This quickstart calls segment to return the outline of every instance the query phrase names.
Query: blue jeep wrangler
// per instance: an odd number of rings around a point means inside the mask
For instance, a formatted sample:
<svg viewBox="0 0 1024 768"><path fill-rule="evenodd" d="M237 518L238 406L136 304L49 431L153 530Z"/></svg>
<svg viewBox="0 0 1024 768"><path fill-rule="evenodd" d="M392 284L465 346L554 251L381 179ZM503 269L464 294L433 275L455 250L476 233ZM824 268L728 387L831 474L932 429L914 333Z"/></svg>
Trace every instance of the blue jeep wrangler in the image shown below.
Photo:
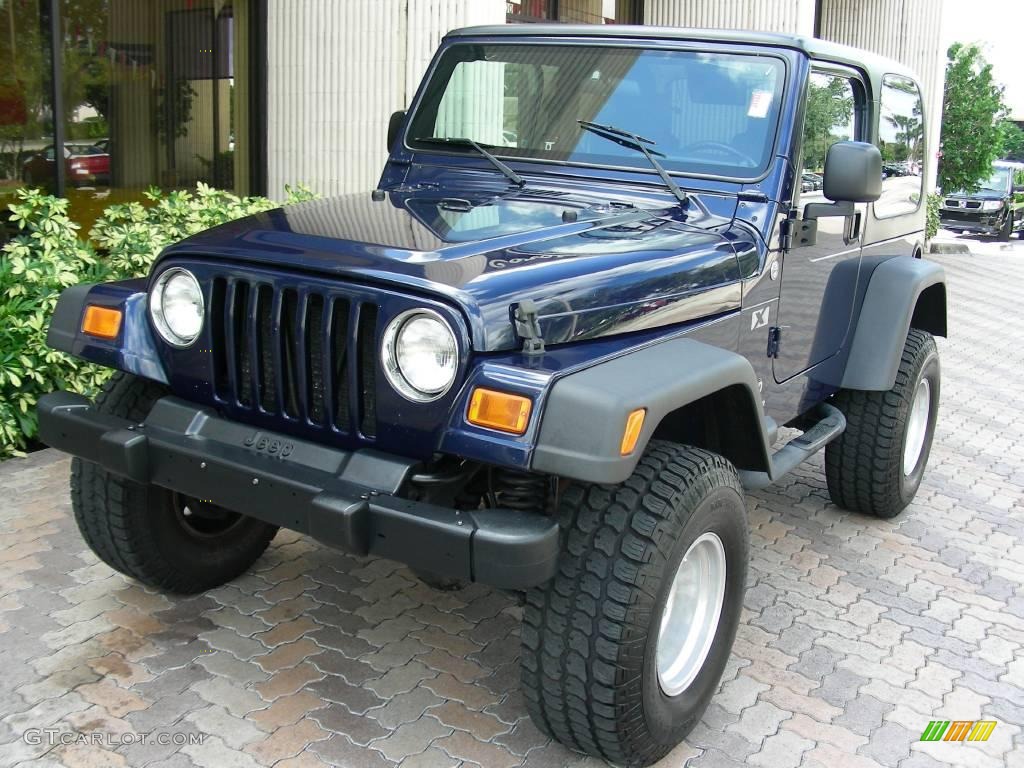
<svg viewBox="0 0 1024 768"><path fill-rule="evenodd" d="M766 487L823 448L828 490L838 507L889 518L909 504L921 483L935 427L941 379L934 336L946 333L946 293L941 267L922 259L924 127L919 89L911 74L895 62L822 41L758 33L560 25L463 29L447 35L408 111L392 116L385 168L376 191L274 210L203 232L164 251L145 280L75 287L62 294L48 337L52 347L119 370L95 402L60 391L41 399L39 417L43 440L74 455L71 483L74 513L85 541L108 565L153 587L187 593L210 589L246 571L282 526L353 553L397 559L432 580L473 580L525 593L521 659L523 692L536 725L569 747L627 765L646 765L666 754L695 725L716 689L740 619L750 546L743 489ZM823 190L802 189L804 171L823 173ZM908 173L883 177L883 162L900 162Z"/></svg>

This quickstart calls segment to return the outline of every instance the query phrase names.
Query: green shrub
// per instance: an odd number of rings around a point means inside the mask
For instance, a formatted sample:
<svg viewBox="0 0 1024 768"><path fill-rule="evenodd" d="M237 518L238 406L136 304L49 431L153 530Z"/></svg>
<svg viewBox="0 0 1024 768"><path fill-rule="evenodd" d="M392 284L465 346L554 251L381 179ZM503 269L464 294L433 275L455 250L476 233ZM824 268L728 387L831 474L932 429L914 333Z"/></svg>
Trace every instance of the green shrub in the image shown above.
<svg viewBox="0 0 1024 768"><path fill-rule="evenodd" d="M927 197L926 218L926 240L931 240L938 232L940 225L940 216L941 196L936 194L932 194Z"/></svg>
<svg viewBox="0 0 1024 768"><path fill-rule="evenodd" d="M37 190L19 190L9 208L17 235L0 249L0 458L22 455L37 434L35 406L40 395L59 389L92 395L111 373L108 369L97 367L46 347L45 340L49 320L61 290L79 283L126 279L146 275L154 259L164 247L197 232L240 217L276 207L277 203L262 197L242 197L200 184L195 191L177 191L164 195L154 188L145 193L150 205L134 203L109 206L90 232L91 241L80 237L77 226L68 217L68 201L43 194ZM287 204L311 199L315 196L305 187L287 188Z"/></svg>
<svg viewBox="0 0 1024 768"><path fill-rule="evenodd" d="M50 316L61 291L68 286L105 278L92 247L78 238L77 227L67 217L68 201L43 194L36 190L19 190L16 202L9 205L13 223L20 232L0 251L0 457L22 454L27 445L27 440L36 434L35 404L39 395L59 388L82 392L92 391L107 376L102 370L47 347L45 341Z"/></svg>

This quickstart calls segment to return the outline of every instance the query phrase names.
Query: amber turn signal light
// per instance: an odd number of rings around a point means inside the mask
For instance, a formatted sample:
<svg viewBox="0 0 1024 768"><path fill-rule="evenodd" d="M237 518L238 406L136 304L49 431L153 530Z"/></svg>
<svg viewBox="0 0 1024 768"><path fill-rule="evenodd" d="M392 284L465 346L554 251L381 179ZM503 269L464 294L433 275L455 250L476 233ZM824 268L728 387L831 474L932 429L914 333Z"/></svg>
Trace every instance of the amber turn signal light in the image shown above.
<svg viewBox="0 0 1024 768"><path fill-rule="evenodd" d="M118 309L89 305L86 310L82 323L82 331L87 334L106 339L113 339L117 337L122 319L122 312Z"/></svg>
<svg viewBox="0 0 1024 768"><path fill-rule="evenodd" d="M627 420L621 443L620 450L621 455L625 456L630 454L635 449L644 423L646 412L646 408L638 408L630 413Z"/></svg>
<svg viewBox="0 0 1024 768"><path fill-rule="evenodd" d="M518 435L525 433L532 407L532 401L527 397L477 387L473 392L468 409L467 420L472 424Z"/></svg>

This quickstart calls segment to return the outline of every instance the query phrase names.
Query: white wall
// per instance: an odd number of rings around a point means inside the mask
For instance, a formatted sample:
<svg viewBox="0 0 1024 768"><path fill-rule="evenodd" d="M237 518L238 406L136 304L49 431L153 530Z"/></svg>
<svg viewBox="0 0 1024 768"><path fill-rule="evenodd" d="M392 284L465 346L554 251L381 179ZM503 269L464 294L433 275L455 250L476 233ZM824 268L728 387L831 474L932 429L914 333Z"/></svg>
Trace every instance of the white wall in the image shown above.
<svg viewBox="0 0 1024 768"><path fill-rule="evenodd" d="M813 34L815 0L646 0L644 8L644 24L654 25L731 29L744 29L806 35Z"/></svg>
<svg viewBox="0 0 1024 768"><path fill-rule="evenodd" d="M268 195L280 199L286 183L303 182L325 196L372 189L380 175L387 153L385 148L388 117L393 111L406 107L442 36L451 28L505 22L504 0L270 0L268 6L268 113L267 117Z"/></svg>

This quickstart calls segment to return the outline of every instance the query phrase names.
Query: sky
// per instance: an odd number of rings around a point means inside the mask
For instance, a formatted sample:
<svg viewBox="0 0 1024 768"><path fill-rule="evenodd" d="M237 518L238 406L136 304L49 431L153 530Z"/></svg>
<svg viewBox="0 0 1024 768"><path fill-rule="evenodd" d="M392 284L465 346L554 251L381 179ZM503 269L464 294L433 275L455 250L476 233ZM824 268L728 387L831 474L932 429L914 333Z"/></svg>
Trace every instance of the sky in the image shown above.
<svg viewBox="0 0 1024 768"><path fill-rule="evenodd" d="M1005 87L1005 100L1014 119L1024 120L1024 0L985 0L981 2L964 2L960 0L945 0L945 14L943 20L943 49L947 48L952 42L977 42L981 44L986 58L993 66L994 77Z"/></svg>

